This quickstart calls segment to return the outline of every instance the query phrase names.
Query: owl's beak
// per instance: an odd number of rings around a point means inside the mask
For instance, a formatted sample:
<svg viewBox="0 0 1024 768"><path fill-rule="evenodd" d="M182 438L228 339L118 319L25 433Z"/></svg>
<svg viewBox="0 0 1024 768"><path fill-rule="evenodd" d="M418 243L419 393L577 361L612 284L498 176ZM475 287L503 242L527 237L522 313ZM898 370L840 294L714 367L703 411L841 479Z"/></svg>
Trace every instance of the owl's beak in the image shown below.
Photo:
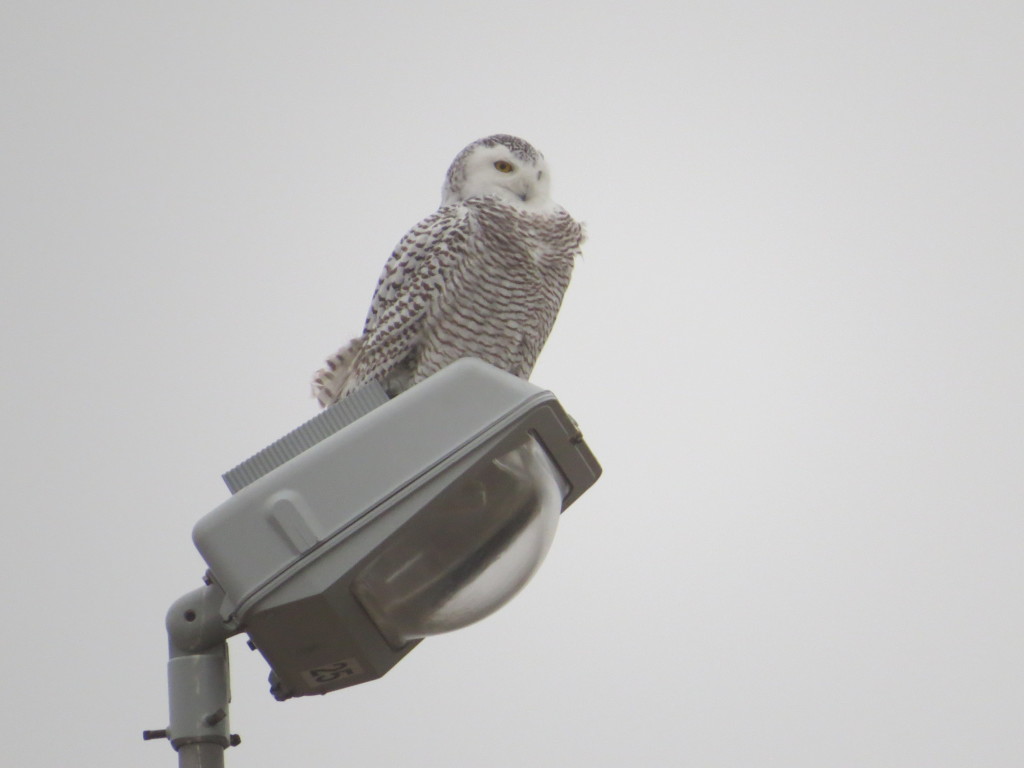
<svg viewBox="0 0 1024 768"><path fill-rule="evenodd" d="M527 178L520 177L515 179L510 179L500 184L501 187L525 203L531 200L535 195L536 190L531 180Z"/></svg>
<svg viewBox="0 0 1024 768"><path fill-rule="evenodd" d="M527 202L532 195L533 191L533 186L529 179L523 178L517 180L510 190L524 202Z"/></svg>

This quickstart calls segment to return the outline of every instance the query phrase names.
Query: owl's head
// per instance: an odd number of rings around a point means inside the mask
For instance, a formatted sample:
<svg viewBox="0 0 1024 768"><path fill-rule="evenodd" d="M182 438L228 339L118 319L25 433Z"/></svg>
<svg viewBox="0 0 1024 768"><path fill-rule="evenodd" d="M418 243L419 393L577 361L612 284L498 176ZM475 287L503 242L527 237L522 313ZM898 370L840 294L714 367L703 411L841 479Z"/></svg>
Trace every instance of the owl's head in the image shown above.
<svg viewBox="0 0 1024 768"><path fill-rule="evenodd" d="M549 170L542 154L524 140L509 135L499 134L476 140L458 154L448 170L442 193L442 206L485 195L497 196L516 206L534 210L551 207Z"/></svg>

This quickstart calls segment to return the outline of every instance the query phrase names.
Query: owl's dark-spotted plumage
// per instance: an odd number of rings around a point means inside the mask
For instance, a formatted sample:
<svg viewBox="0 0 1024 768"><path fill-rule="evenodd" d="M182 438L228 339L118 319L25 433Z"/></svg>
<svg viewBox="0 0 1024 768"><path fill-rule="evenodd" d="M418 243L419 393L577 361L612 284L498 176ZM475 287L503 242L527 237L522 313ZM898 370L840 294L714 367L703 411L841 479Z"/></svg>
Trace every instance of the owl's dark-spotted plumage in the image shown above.
<svg viewBox="0 0 1024 768"><path fill-rule="evenodd" d="M527 379L552 327L584 238L581 225L550 199L548 167L542 155L521 138L498 134L474 142L458 154L447 172L440 209L416 225L403 238L384 267L361 335L341 348L313 378L313 392L322 406L330 405L367 381L378 379L393 396L458 359L472 356Z"/></svg>

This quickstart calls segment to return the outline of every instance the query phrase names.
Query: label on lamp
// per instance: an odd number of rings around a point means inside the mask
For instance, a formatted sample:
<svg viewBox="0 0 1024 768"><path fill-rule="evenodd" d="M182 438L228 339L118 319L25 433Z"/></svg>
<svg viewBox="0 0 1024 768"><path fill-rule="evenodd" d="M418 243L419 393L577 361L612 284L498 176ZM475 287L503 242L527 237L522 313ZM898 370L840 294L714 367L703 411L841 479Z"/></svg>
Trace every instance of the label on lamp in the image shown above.
<svg viewBox="0 0 1024 768"><path fill-rule="evenodd" d="M340 661L324 664L302 672L303 678L314 687L332 684L341 679L359 676L363 674L363 669L355 658L349 658Z"/></svg>

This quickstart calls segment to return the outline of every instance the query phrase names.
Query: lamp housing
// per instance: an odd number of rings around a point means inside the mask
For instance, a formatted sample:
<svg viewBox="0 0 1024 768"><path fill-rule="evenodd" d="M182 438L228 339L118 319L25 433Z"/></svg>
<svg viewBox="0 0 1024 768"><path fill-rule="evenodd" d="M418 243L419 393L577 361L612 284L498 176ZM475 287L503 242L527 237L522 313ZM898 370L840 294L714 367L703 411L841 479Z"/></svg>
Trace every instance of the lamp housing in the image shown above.
<svg viewBox="0 0 1024 768"><path fill-rule="evenodd" d="M560 513L596 481L602 471L576 426L551 393L473 358L456 362L389 401L379 388L328 409L300 435L301 450L274 445L225 476L235 495L200 520L193 530L194 543L209 567L209 577L224 593L221 615L227 625L247 634L272 668L272 692L279 698L321 694L381 677L428 635L459 628L490 614L514 596L536 571L550 546ZM330 419L349 421L345 408L358 410L353 420L331 433Z"/></svg>

